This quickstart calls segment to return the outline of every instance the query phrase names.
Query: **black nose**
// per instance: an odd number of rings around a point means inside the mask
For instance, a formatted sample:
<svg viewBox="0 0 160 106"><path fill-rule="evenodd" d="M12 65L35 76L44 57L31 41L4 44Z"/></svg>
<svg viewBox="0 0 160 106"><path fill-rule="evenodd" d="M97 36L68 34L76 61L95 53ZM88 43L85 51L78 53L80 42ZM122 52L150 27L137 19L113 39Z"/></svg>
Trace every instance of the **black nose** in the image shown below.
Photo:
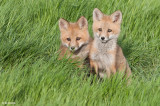
<svg viewBox="0 0 160 106"><path fill-rule="evenodd" d="M101 37L101 40L104 40L105 38L106 37Z"/></svg>
<svg viewBox="0 0 160 106"><path fill-rule="evenodd" d="M76 48L73 46L70 48L73 50Z"/></svg>

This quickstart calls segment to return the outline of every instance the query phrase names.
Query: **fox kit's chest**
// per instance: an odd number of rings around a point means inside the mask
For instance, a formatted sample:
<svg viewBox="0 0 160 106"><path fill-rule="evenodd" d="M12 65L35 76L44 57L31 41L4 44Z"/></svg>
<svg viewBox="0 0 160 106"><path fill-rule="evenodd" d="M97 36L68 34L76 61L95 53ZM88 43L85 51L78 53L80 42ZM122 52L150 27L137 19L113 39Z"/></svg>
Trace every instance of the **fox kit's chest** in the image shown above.
<svg viewBox="0 0 160 106"><path fill-rule="evenodd" d="M103 69L107 66L108 66L112 65L115 60L115 54L110 51L114 51L114 50L116 46L117 45L113 45L115 44L111 42L112 43L107 44L103 44L100 42L94 42L94 44L93 44L96 50L96 52L93 52L91 55L91 59L95 61L96 61L97 65L98 63L99 68Z"/></svg>

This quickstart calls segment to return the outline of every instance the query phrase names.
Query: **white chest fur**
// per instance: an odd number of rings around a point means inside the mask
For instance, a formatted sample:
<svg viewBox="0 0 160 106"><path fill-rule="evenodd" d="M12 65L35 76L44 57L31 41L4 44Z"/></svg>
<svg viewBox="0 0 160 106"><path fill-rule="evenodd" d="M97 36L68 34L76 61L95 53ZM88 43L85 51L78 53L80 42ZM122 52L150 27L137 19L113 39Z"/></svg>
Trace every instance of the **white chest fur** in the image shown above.
<svg viewBox="0 0 160 106"><path fill-rule="evenodd" d="M91 59L95 61L96 61L96 62L98 65L99 69L105 70L107 68L105 67L110 67L113 63L114 61L115 63L115 58L114 54L108 53L111 51L116 49L116 40L111 40L106 43L102 43L98 38L96 41L96 38L93 44L97 51L97 52L92 53L91 55Z"/></svg>

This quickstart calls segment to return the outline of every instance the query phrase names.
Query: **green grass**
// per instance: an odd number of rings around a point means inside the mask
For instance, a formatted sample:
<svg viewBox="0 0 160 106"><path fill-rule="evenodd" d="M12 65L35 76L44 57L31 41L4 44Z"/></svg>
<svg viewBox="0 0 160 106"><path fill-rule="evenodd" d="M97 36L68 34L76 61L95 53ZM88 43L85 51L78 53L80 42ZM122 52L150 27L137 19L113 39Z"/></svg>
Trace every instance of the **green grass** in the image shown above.
<svg viewBox="0 0 160 106"><path fill-rule="evenodd" d="M45 105L76 106L87 105L104 106L108 105L115 106L135 106L139 105L144 106L158 106L160 103L160 10L160 0L113 0L115 1L107 0L89 0L91 1L83 0L30 0L0 0L0 106L2 102L14 102L18 105ZM117 10L121 10L123 15L123 20L118 44L122 47L125 56L132 70L132 83L128 86L126 86L126 81L121 80L121 76L115 76L111 79L107 79L103 81L98 80L94 75L87 77L88 69L80 69L76 67L74 63L69 62L67 59L59 60L57 59L58 55L57 51L58 51L60 44L60 34L58 25L58 21L61 17L69 21L74 22L82 15L86 17L89 23L89 32L92 37L92 13L94 8L98 7L102 11L107 14L110 14Z"/></svg>

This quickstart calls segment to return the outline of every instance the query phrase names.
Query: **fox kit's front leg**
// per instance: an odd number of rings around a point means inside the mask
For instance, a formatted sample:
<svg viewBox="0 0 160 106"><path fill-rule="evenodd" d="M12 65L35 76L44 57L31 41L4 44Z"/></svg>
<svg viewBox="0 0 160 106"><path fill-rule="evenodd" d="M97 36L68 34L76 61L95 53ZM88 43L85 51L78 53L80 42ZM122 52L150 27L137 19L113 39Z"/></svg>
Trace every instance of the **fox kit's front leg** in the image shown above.
<svg viewBox="0 0 160 106"><path fill-rule="evenodd" d="M116 72L116 66L114 62L111 66L111 71L114 75Z"/></svg>
<svg viewBox="0 0 160 106"><path fill-rule="evenodd" d="M94 61L90 61L91 70L92 72L93 68L98 76L98 64Z"/></svg>
<svg viewBox="0 0 160 106"><path fill-rule="evenodd" d="M106 65L106 70L107 78L110 78L111 72L110 68L107 66Z"/></svg>
<svg viewBox="0 0 160 106"><path fill-rule="evenodd" d="M90 73L93 73L94 68L93 63L90 59Z"/></svg>
<svg viewBox="0 0 160 106"><path fill-rule="evenodd" d="M114 64L112 64L111 67L106 66L106 73L108 78L110 78L110 77L112 73L115 74L116 72L116 68Z"/></svg>
<svg viewBox="0 0 160 106"><path fill-rule="evenodd" d="M106 57L106 61L108 59L108 66L106 63L106 71L108 78L109 78L111 74L115 74L116 72L116 63L115 59L116 61L115 56L115 51L108 51L106 55L109 55L107 56L111 58L107 58Z"/></svg>

